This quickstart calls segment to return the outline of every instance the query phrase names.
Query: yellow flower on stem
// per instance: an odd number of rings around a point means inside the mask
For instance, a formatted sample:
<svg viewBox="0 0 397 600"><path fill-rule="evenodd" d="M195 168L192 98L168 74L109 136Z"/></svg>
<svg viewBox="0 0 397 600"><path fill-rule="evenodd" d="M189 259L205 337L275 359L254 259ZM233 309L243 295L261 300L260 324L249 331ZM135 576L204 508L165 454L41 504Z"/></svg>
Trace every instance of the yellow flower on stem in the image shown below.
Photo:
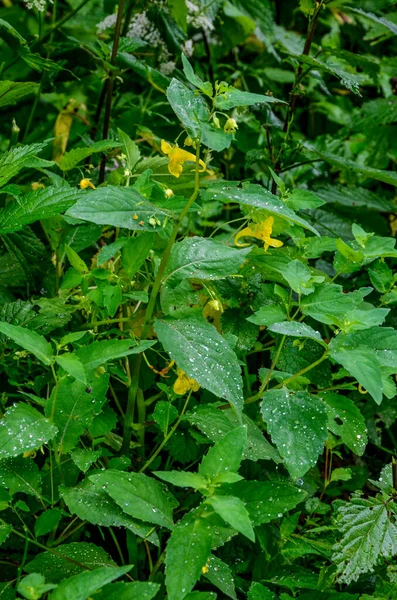
<svg viewBox="0 0 397 600"><path fill-rule="evenodd" d="M164 154L168 155L169 159L168 169L171 174L178 178L183 170L183 164L187 161L196 162L196 157L194 154L187 151L177 146L173 146L165 141L166 140L161 140L161 149ZM203 172L206 170L206 166L204 162L199 158L199 163L202 168L199 172Z"/></svg>
<svg viewBox="0 0 397 600"><path fill-rule="evenodd" d="M238 125L234 118L228 118L224 126L224 131L227 133L233 133L238 129Z"/></svg>
<svg viewBox="0 0 397 600"><path fill-rule="evenodd" d="M81 189L86 189L89 187L93 189L96 189L94 185L91 180L87 178L83 178L80 182L80 184L79 184Z"/></svg>
<svg viewBox="0 0 397 600"><path fill-rule="evenodd" d="M272 239L271 237L274 220L273 217L268 217L266 220L260 223L254 223L240 231L235 237L234 240L235 245L243 247L243 246L247 246L250 244L243 244L239 243L239 239L243 237L254 237L263 241L264 241L264 248L266 252L269 246L276 248L283 246L283 242L276 239Z"/></svg>
<svg viewBox="0 0 397 600"><path fill-rule="evenodd" d="M181 369L177 368L177 378L174 384L173 389L175 393L179 395L183 395L190 391L195 392L199 390L200 386L198 382L192 378L191 378Z"/></svg>

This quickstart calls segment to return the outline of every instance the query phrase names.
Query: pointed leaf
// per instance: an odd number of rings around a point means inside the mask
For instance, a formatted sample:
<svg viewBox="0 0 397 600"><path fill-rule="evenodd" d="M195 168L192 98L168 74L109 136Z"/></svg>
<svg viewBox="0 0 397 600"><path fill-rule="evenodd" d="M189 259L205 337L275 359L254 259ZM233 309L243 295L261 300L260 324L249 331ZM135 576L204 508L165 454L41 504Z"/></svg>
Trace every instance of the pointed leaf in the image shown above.
<svg viewBox="0 0 397 600"><path fill-rule="evenodd" d="M46 341L44 337L35 332L22 327L3 322L0 322L0 332L11 339L20 346L26 350L34 354L36 358L46 365L50 365L54 358L51 345Z"/></svg>

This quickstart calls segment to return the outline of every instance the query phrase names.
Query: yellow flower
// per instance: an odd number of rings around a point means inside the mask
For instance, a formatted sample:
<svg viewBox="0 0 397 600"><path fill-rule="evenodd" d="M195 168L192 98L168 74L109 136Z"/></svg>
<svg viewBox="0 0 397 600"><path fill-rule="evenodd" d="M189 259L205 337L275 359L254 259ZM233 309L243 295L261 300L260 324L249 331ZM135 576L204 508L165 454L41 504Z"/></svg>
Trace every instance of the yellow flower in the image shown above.
<svg viewBox="0 0 397 600"><path fill-rule="evenodd" d="M39 189L47 187L44 184L44 183L37 182L33 182L32 184L31 182L31 187L33 191L37 191Z"/></svg>
<svg viewBox="0 0 397 600"><path fill-rule="evenodd" d="M247 246L250 244L242 244L237 241L242 237L254 237L261 240L265 242L264 247L266 252L269 246L277 248L283 246L283 242L271 238L272 230L274 221L273 217L268 217L266 220L260 223L254 223L240 231L235 237L234 242L237 246Z"/></svg>
<svg viewBox="0 0 397 600"><path fill-rule="evenodd" d="M164 193L165 193L165 197L168 199L174 196L174 193L172 189L168 188L167 188Z"/></svg>
<svg viewBox="0 0 397 600"><path fill-rule="evenodd" d="M208 573L209 569L209 566L207 562L202 568L201 570L202 574L204 574Z"/></svg>
<svg viewBox="0 0 397 600"><path fill-rule="evenodd" d="M224 126L224 131L227 133L233 133L238 129L238 125L234 118L228 118Z"/></svg>
<svg viewBox="0 0 397 600"><path fill-rule="evenodd" d="M93 189L96 189L94 185L90 179L84 178L80 181L80 185L79 183L81 189L86 189L89 187Z"/></svg>
<svg viewBox="0 0 397 600"><path fill-rule="evenodd" d="M182 149L177 146L173 146L165 141L166 140L161 140L161 148L163 153L169 156L169 160L168 169L170 173L176 177L179 177L183 170L183 164L187 161L196 162L196 156L193 154ZM203 172L206 170L206 166L204 162L199 158L199 163L202 168L199 172Z"/></svg>
<svg viewBox="0 0 397 600"><path fill-rule="evenodd" d="M173 388L175 393L179 395L183 395L189 391L197 392L200 387L199 383L195 379L191 378L181 369L177 368L177 378L174 384Z"/></svg>

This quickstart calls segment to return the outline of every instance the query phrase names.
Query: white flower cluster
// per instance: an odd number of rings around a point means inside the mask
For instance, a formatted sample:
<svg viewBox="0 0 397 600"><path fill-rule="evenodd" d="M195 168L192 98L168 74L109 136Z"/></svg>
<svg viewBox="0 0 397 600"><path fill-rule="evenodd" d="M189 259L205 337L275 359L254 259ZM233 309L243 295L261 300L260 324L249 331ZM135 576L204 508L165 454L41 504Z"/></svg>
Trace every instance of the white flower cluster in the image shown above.
<svg viewBox="0 0 397 600"><path fill-rule="evenodd" d="M24 0L26 6L29 10L34 9L38 10L40 12L44 12L46 8L47 0ZM53 0L50 0L51 3L53 3Z"/></svg>
<svg viewBox="0 0 397 600"><path fill-rule="evenodd" d="M102 21L96 25L97 31L98 34L102 33L108 29L110 29L114 27L116 23L117 19L117 13L116 13L109 15Z"/></svg>
<svg viewBox="0 0 397 600"><path fill-rule="evenodd" d="M188 38L182 46L182 50L185 55L189 58L193 55L194 49L193 40Z"/></svg>
<svg viewBox="0 0 397 600"><path fill-rule="evenodd" d="M175 63L169 60L170 58L170 54L164 41L159 31L147 16L146 10L137 14L132 18L127 37L136 38L140 39L146 42L154 48L158 48L159 52L158 59L161 64L160 69L165 69L164 74L169 74L175 69Z"/></svg>
<svg viewBox="0 0 397 600"><path fill-rule="evenodd" d="M190 0L186 0L186 5L188 9L187 21L190 25L196 29L202 29L208 33L214 30L214 25L212 20L207 16L203 13L203 9L199 6Z"/></svg>

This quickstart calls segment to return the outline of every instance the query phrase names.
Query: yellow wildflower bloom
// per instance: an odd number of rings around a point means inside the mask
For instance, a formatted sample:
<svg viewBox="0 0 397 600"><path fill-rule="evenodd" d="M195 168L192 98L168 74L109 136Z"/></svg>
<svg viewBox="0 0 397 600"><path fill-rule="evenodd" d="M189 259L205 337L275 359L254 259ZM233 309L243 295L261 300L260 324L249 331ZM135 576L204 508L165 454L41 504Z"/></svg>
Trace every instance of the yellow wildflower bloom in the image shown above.
<svg viewBox="0 0 397 600"><path fill-rule="evenodd" d="M165 193L165 197L168 199L174 196L174 193L172 189L171 188L167 188L164 193Z"/></svg>
<svg viewBox="0 0 397 600"><path fill-rule="evenodd" d="M209 566L207 562L202 568L201 570L202 574L204 574L208 573L209 569Z"/></svg>
<svg viewBox="0 0 397 600"><path fill-rule="evenodd" d="M254 237L261 240L265 242L264 247L266 252L269 246L277 248L283 246L283 242L271 238L272 230L274 221L273 217L268 217L266 220L260 223L254 223L240 231L235 237L234 240L235 245L240 246L247 246L250 244L242 244L237 241L242 237Z"/></svg>
<svg viewBox="0 0 397 600"><path fill-rule="evenodd" d="M174 384L173 388L175 393L179 395L185 395L189 390L196 392L200 387L199 383L195 379L191 378L181 369L177 368L177 378Z"/></svg>
<svg viewBox="0 0 397 600"><path fill-rule="evenodd" d="M228 118L224 126L224 131L227 133L233 133L238 129L238 125L234 118Z"/></svg>
<svg viewBox="0 0 397 600"><path fill-rule="evenodd" d="M169 156L169 160L168 169L171 174L178 178L183 170L183 164L187 161L196 162L196 156L189 152L176 146L173 146L165 141L166 140L161 140L161 148L163 153ZM202 168L199 172L203 172L206 170L206 166L204 162L199 158L199 163Z"/></svg>
<svg viewBox="0 0 397 600"><path fill-rule="evenodd" d="M81 189L86 189L89 187L93 189L96 189L94 185L90 179L84 178L80 181L80 185L79 183Z"/></svg>
<svg viewBox="0 0 397 600"><path fill-rule="evenodd" d="M45 183L36 182L33 182L32 184L31 182L31 187L33 191L38 191L36 190L40 189L47 187L43 184Z"/></svg>

